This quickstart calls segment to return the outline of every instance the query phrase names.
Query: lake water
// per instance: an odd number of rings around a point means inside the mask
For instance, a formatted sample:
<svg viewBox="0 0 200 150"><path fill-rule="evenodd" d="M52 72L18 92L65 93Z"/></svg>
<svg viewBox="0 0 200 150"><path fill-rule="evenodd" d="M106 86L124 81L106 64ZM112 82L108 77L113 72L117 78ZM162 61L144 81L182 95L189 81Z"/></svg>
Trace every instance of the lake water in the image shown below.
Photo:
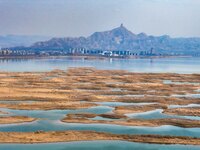
<svg viewBox="0 0 200 150"><path fill-rule="evenodd" d="M168 125L160 126L156 127L152 127L130 126L126 126L107 124L91 124L69 123L64 123L60 121L61 119L65 117L66 114L73 113L94 113L98 114L105 113L112 111L113 109L112 107L104 106L98 106L93 108L78 110L51 110L47 111L39 110L20 110L4 109L0 109L1 110L5 112L9 112L11 114L20 115L24 115L37 118L41 118L42 119L31 123L16 124L6 125L0 125L0 131L4 131L8 132L10 131L25 132L31 132L41 130L45 131L49 131L74 130L89 130L106 132L118 134L153 134L168 135L187 136L196 137L200 137L200 128L184 128ZM147 115L147 117L149 116L151 120L151 115ZM142 119L145 116L141 116Z"/></svg>
<svg viewBox="0 0 200 150"><path fill-rule="evenodd" d="M25 144L27 145L19 144L2 144L0 145L0 149L5 150L170 150L199 150L199 148L198 146L194 146L188 145L187 146L183 145L166 145L152 144L136 143L132 142L116 141L92 141L94 142L87 141L83 141L81 142L74 142L64 143L44 144Z"/></svg>
<svg viewBox="0 0 200 150"><path fill-rule="evenodd" d="M121 69L136 72L155 72L159 73L160 72L183 73L200 73L200 58L196 57L192 58L168 58L146 59L118 59L108 58L101 60L103 59L91 59L93 60L86 59L82 57L62 57L64 58L60 58L32 59L0 59L0 71L47 71L55 69L61 69L65 70L70 67L95 67L99 69L115 69L119 70Z"/></svg>
<svg viewBox="0 0 200 150"><path fill-rule="evenodd" d="M126 114L129 118L133 118L144 119L155 119L170 118L178 118L187 119L196 120L200 120L200 117L196 116L188 116L174 115L170 115L163 113L162 114L163 110L161 109L157 109L155 110L150 111L139 113L134 113ZM182 106L178 107L178 106L177 104L177 108L179 108ZM195 104L194 106L196 106Z"/></svg>
<svg viewBox="0 0 200 150"><path fill-rule="evenodd" d="M142 59L94 59L90 60L82 57L63 57L65 58L25 59L0 59L0 71L13 71L17 72L28 71L38 71L42 72L46 71L50 71L54 69L61 69L65 70L71 67L94 67L98 69L105 69L126 70L134 72L177 73L200 73L200 58L176 58ZM58 120L62 119L68 113L77 113L86 112L99 114L113 111L113 106L128 105L128 103L100 103L105 106L89 108L91 109L77 110L65 110L39 111L35 111L4 109L0 109L6 112L8 112L12 115L24 115L43 119L30 123L7 125L0 125L0 131L14 131L27 132L41 130L47 131L56 130L91 130L122 134L149 134L172 135L200 137L200 128L184 128L167 125L158 127L134 127L114 125L98 124L83 124L63 123ZM200 146L171 145L149 144L129 142L119 141L95 141L91 142L73 142L65 143L43 144L0 144L0 150L49 150L84 150L88 149L103 150L132 150L134 149L143 150L195 150L200 149ZM150 112L138 114L133 114L132 117L145 119L162 118L171 118L171 116L163 114L158 110ZM186 118L199 120L199 118L194 118L186 116ZM104 119L102 118L94 118L97 119Z"/></svg>

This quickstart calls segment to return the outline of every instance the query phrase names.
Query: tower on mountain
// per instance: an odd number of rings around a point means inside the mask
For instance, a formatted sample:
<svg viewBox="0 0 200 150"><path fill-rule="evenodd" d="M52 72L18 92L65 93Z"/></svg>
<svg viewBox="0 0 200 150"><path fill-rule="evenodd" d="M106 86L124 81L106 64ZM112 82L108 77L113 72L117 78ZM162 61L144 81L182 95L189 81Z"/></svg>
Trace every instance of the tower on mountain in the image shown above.
<svg viewBox="0 0 200 150"><path fill-rule="evenodd" d="M124 27L122 22L120 26L120 27Z"/></svg>

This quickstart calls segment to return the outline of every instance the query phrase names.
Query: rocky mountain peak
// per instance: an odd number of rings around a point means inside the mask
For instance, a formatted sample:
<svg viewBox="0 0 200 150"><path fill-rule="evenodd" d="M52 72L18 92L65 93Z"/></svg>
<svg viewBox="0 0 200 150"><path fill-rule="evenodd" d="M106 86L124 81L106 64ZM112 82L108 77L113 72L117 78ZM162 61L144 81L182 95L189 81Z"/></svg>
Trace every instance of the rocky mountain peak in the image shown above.
<svg viewBox="0 0 200 150"><path fill-rule="evenodd" d="M134 34L130 31L122 24L120 26L110 31L112 33L114 34L112 35L123 36L135 36L135 34Z"/></svg>
<svg viewBox="0 0 200 150"><path fill-rule="evenodd" d="M102 32L96 32L90 36L89 37L85 37L69 38L70 37L62 38L54 38L50 40L42 42L38 42L29 47L26 48L28 49L39 50L67 50L75 48L76 49L84 48L90 50L121 50L140 51L147 51L153 48L158 52L161 53L176 53L187 54L196 53L200 51L200 38L171 38L171 37L167 35L161 36L149 36L144 33L136 34L135 34L130 31L122 24L119 26L111 30ZM18 48L14 48L12 49L16 49Z"/></svg>

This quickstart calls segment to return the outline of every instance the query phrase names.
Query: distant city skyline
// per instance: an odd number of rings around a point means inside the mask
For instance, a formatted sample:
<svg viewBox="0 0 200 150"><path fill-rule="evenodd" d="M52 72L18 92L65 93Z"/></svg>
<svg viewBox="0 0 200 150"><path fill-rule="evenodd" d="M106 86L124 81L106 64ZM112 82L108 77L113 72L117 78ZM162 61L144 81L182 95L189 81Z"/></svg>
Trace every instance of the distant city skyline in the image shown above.
<svg viewBox="0 0 200 150"><path fill-rule="evenodd" d="M36 35L60 37L71 37L88 36L97 31L104 31L112 29L119 26L122 22L126 28L137 34L143 32L149 35L153 35L157 36L166 34L172 37L200 37L200 0L0 0L0 17L1 21L0 26L0 35L6 35L10 34L21 35Z"/></svg>

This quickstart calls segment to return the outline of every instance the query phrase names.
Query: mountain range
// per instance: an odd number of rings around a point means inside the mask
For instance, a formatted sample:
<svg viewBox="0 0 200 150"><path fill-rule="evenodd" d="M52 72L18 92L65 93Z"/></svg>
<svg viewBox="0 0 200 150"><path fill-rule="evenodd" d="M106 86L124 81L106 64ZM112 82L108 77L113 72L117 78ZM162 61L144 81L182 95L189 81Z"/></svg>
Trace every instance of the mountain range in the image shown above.
<svg viewBox="0 0 200 150"><path fill-rule="evenodd" d="M52 37L44 36L36 36L20 35L3 35L5 36L0 36L0 47L2 48L9 47L24 46L30 46L36 42L41 41L49 40Z"/></svg>
<svg viewBox="0 0 200 150"><path fill-rule="evenodd" d="M111 30L102 32L94 32L91 36L87 37L81 37L73 38L69 37L63 38L53 38L49 40L37 42L32 45L28 47L20 47L25 49L32 50L59 50L66 51L70 49L80 49L82 48L90 50L119 50L124 51L122 50L137 51L147 51L153 48L156 53L167 54L183 54L188 55L193 54L200 53L200 38L172 38L167 35L159 36L155 36L144 34L146 33L135 34L130 31L125 27L121 24L120 26ZM17 49L19 47L15 47L11 49Z"/></svg>

